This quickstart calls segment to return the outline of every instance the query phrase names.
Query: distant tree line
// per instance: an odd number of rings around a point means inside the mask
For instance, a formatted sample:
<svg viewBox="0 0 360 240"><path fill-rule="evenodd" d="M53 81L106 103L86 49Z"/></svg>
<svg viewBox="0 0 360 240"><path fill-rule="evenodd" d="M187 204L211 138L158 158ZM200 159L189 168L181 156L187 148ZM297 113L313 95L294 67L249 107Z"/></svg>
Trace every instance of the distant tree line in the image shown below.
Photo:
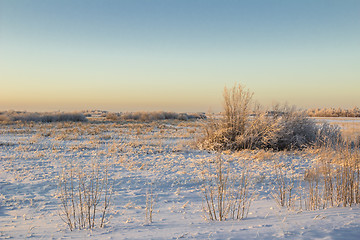
<svg viewBox="0 0 360 240"><path fill-rule="evenodd" d="M330 108L322 108L310 109L306 111L307 115L310 117L360 117L360 108L356 107L352 108L354 109Z"/></svg>
<svg viewBox="0 0 360 240"><path fill-rule="evenodd" d="M159 111L155 111L153 112L137 112L115 113L106 113L105 115L106 119L115 121L124 120L146 121L168 120L171 119L181 120L202 119L206 119L206 117L205 113L181 113L169 112Z"/></svg>
<svg viewBox="0 0 360 240"><path fill-rule="evenodd" d="M12 122L16 121L27 122L84 122L88 121L88 120L84 114L79 112L68 113L60 112L50 112L40 113L36 112L32 113L33 112L11 111L6 111L4 112L0 112L0 122Z"/></svg>

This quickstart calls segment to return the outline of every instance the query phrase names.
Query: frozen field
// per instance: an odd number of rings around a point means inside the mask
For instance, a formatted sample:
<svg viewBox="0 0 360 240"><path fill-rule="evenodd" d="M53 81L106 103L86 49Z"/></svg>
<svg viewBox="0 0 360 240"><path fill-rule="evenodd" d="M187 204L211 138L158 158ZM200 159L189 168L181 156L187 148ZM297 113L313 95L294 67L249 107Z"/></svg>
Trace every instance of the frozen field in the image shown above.
<svg viewBox="0 0 360 240"><path fill-rule="evenodd" d="M240 175L244 167L249 171L251 203L248 216L244 220L209 221L203 210L204 203L202 191L203 176L211 170L217 157L217 153L195 150L195 142L201 131L202 120L195 121L160 121L148 123L119 123L98 121L83 123L28 123L0 124L0 239L144 239L275 239L279 238L298 239L360 239L360 206L344 207L335 207L312 211L304 209L296 201L291 208L280 207L273 198L276 194L275 169L280 167L286 173L286 177L294 180L294 184L300 184L304 177L304 171L316 160L316 155L310 152L290 152L270 153L262 151L246 151L239 153L223 153L222 158L228 161L234 175ZM92 230L70 230L60 217L61 207L59 184L63 170L69 172L70 166L84 168L94 162L108 167L110 181L113 191L110 208L104 229L96 227ZM152 191L155 199L151 224L146 218L146 194Z"/></svg>

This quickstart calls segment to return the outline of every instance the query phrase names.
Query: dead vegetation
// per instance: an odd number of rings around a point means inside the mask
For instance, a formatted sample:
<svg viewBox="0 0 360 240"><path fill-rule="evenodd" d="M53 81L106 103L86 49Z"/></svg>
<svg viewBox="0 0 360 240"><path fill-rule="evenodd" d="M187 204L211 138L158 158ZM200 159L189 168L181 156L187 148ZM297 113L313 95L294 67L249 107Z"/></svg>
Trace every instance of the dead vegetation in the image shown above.
<svg viewBox="0 0 360 240"><path fill-rule="evenodd" d="M104 227L106 223L112 196L112 186L109 178L108 165L102 166L96 162L92 162L89 167L79 166L75 166L71 164L64 167L59 183L59 190L60 206L59 215L64 222L66 223L70 230L79 229L92 229L96 227Z"/></svg>
<svg viewBox="0 0 360 240"><path fill-rule="evenodd" d="M25 122L41 122L45 123L54 122L86 122L88 121L85 115L82 113L75 112L75 113L52 112L48 113L37 113L25 112L7 111L9 112L4 112L0 114L0 121L7 122L14 122L18 121Z"/></svg>
<svg viewBox="0 0 360 240"><path fill-rule="evenodd" d="M224 111L221 119L210 119L204 127L204 137L199 141L198 146L202 149L220 151L229 150L236 151L244 149L271 149L279 151L284 150L292 150L301 149L318 144L325 144L325 140L338 141L334 136L341 137L338 129L324 125L319 125L305 114L287 106L281 107L278 105L273 107L273 111L266 111L262 110L252 102L252 98L253 94L239 84L234 86L230 89L225 88L223 96L224 98Z"/></svg>
<svg viewBox="0 0 360 240"><path fill-rule="evenodd" d="M360 153L359 146L353 147L349 145L343 145L336 149L330 148L323 148L320 152L315 166L306 170L304 178L308 189L308 193L305 205L306 209L312 210L330 207L341 206L345 207L360 203Z"/></svg>
<svg viewBox="0 0 360 240"><path fill-rule="evenodd" d="M152 112L136 112L114 113L108 113L104 116L107 120L116 121L127 121L131 120L134 121L149 122L163 120L178 120L185 121L193 119L202 119L206 118L205 114L203 113L191 113L193 114L187 113L166 112L162 111L156 111Z"/></svg>
<svg viewBox="0 0 360 240"><path fill-rule="evenodd" d="M207 172L202 177L203 185L202 189L203 203L203 209L206 219L218 221L223 221L230 218L240 220L246 218L248 214L252 199L252 196L250 192L250 184L249 173L244 165L240 176L236 176L232 171L229 163L224 161L219 154L216 160L215 165Z"/></svg>

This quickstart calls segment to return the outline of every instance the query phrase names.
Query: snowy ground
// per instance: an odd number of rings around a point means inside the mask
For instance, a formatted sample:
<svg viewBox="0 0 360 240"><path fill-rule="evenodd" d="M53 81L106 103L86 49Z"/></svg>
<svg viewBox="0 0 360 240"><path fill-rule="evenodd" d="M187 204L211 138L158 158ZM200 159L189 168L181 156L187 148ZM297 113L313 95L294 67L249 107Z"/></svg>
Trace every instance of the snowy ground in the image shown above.
<svg viewBox="0 0 360 240"><path fill-rule="evenodd" d="M283 153L247 152L223 155L224 159L229 161L235 174L239 174L245 165L249 170L252 184L251 191L253 198L248 217L242 220L228 220L223 222L209 221L203 211L202 184L202 172L210 168L218 154L193 149L194 139L200 131L201 122L164 122L142 123L105 123L101 122L85 123L36 123L0 125L0 239L68 239L72 238L91 239L245 239L253 238L262 239L288 238L293 239L360 239L360 209L357 205L350 208L339 207L313 211L301 210L299 206L289 209L277 205L273 197L274 191L274 166L279 164L297 181L303 177L304 170L313 163L315 156L308 153ZM109 220L105 228L96 228L92 230L78 230L70 231L59 216L60 204L58 184L62 170L69 164L84 166L93 161L102 163L108 162L114 191L109 214ZM145 218L146 192L152 189L155 195L155 202L152 223L147 223Z"/></svg>

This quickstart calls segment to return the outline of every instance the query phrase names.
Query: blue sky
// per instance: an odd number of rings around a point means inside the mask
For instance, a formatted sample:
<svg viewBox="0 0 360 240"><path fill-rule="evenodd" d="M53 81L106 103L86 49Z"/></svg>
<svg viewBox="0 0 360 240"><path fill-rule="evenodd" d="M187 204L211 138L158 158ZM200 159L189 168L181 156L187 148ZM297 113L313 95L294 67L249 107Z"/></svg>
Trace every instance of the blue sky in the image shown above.
<svg viewBox="0 0 360 240"><path fill-rule="evenodd" d="M267 107L274 103L283 102L303 108L314 107L340 107L349 108L360 105L360 0L324 1L256 0L246 1L225 0L221 1L209 0L134 0L122 1L64 0L60 1L38 0L0 0L0 78L1 84L0 109L38 110L68 110L101 109L115 111L141 110L204 111L221 109L223 87L239 81L255 93L254 98Z"/></svg>

